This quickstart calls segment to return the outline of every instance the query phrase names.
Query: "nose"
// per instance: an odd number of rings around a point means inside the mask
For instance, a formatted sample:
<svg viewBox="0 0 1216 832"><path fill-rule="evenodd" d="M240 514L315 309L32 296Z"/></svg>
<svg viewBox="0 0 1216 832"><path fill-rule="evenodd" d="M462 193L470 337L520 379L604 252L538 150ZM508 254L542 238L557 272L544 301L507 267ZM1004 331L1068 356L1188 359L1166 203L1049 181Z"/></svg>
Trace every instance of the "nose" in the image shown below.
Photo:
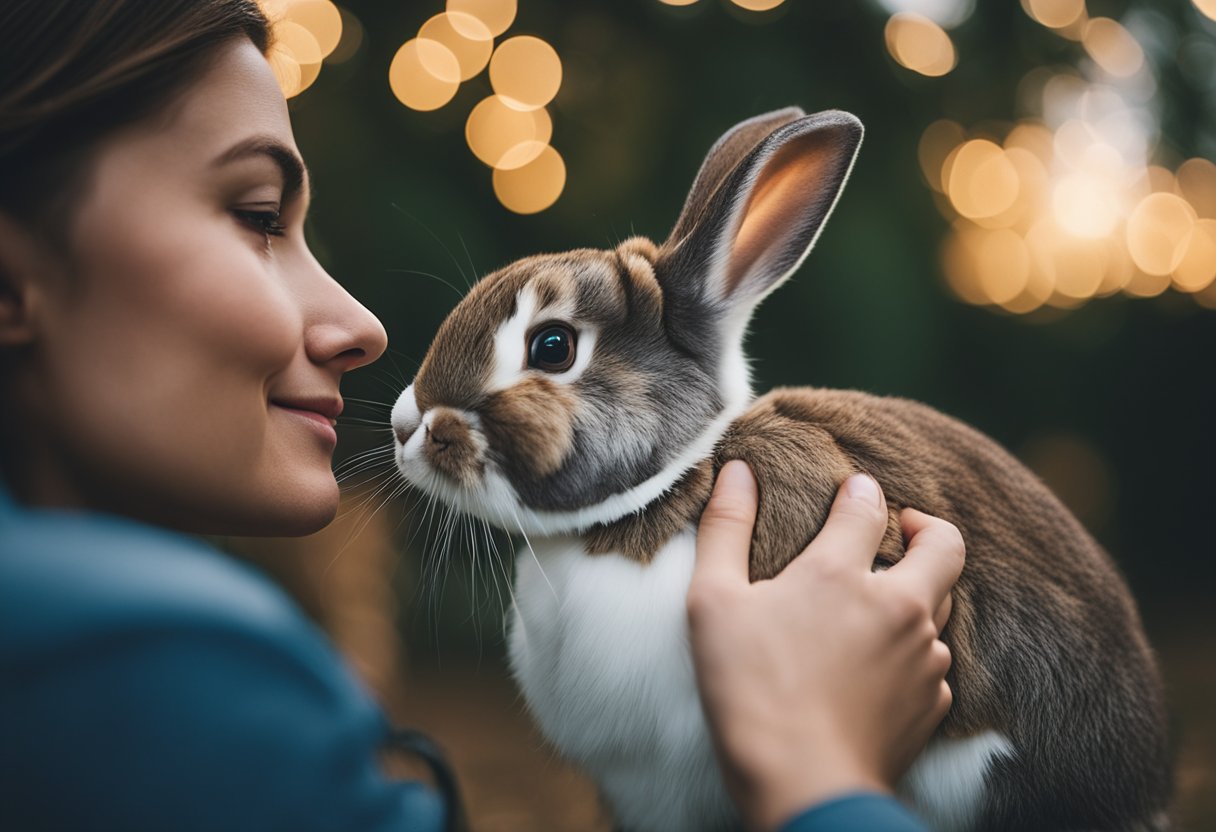
<svg viewBox="0 0 1216 832"><path fill-rule="evenodd" d="M382 355L387 347L387 334L379 319L322 270L326 290L314 299L316 312L306 332L306 349L311 360L344 372L372 363Z"/></svg>

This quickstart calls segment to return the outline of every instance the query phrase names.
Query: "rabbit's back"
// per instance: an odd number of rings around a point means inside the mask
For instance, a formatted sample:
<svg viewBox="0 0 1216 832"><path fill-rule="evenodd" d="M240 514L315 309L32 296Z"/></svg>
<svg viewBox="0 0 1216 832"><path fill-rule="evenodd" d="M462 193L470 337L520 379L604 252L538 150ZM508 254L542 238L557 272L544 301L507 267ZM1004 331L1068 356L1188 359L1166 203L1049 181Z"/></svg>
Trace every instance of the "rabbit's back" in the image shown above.
<svg viewBox="0 0 1216 832"><path fill-rule="evenodd" d="M903 555L897 512L910 506L954 522L967 541L967 565L955 589L952 619L943 638L952 646L954 704L941 732L960 739L994 730L1012 739L1016 756L993 759L987 829L1147 829L1163 827L1170 786L1162 686L1132 598L1111 559L1040 480L993 441L969 427L922 404L849 391L799 388L776 390L759 399L731 428L718 446L715 467L734 457L747 461L759 479L761 499L752 552L752 577L770 577L820 530L840 482L856 471L868 472L880 482L892 513L878 561L892 563Z"/></svg>

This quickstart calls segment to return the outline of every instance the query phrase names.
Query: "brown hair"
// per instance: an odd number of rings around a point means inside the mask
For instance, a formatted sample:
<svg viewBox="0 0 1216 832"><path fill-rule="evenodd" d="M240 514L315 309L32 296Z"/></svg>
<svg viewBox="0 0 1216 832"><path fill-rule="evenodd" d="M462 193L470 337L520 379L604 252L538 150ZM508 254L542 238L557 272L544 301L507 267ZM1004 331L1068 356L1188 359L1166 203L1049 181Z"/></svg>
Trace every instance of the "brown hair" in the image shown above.
<svg viewBox="0 0 1216 832"><path fill-rule="evenodd" d="M270 48L270 25L255 0L7 0L0 9L0 212L43 226L82 178L93 150L104 137L159 110L180 90L199 77L221 44L246 36L264 53Z"/></svg>

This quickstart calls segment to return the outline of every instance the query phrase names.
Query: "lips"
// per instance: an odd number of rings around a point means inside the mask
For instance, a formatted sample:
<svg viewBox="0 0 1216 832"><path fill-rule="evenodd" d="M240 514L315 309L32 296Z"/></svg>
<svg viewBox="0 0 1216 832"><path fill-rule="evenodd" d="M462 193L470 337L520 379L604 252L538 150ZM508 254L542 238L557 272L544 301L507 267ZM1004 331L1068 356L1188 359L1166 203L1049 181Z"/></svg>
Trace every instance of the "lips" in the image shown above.
<svg viewBox="0 0 1216 832"><path fill-rule="evenodd" d="M270 404L291 415L306 421L331 450L337 444L336 421L343 408L343 400L339 397L294 397L271 399Z"/></svg>
<svg viewBox="0 0 1216 832"><path fill-rule="evenodd" d="M298 398L276 398L271 400L271 404L286 409L317 416L328 424L334 425L344 406L343 400L339 397L300 397Z"/></svg>

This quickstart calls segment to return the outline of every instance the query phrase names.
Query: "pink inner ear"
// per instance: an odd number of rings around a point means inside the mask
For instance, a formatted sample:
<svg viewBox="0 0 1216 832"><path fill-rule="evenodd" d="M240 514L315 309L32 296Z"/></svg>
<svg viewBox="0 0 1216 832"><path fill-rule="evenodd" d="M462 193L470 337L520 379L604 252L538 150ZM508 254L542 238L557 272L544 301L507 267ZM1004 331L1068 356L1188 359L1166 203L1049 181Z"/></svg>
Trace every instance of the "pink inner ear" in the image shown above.
<svg viewBox="0 0 1216 832"><path fill-rule="evenodd" d="M769 254L791 246L810 246L811 236L801 243L797 238L814 219L811 215L821 200L831 198L825 191L833 187L829 168L839 157L830 138L821 133L814 133L789 141L766 162L753 187L732 246L726 273L725 294L733 294L750 275L764 283L758 287L761 292L782 275L755 275L755 267ZM794 260L801 255L800 251L793 255Z"/></svg>

